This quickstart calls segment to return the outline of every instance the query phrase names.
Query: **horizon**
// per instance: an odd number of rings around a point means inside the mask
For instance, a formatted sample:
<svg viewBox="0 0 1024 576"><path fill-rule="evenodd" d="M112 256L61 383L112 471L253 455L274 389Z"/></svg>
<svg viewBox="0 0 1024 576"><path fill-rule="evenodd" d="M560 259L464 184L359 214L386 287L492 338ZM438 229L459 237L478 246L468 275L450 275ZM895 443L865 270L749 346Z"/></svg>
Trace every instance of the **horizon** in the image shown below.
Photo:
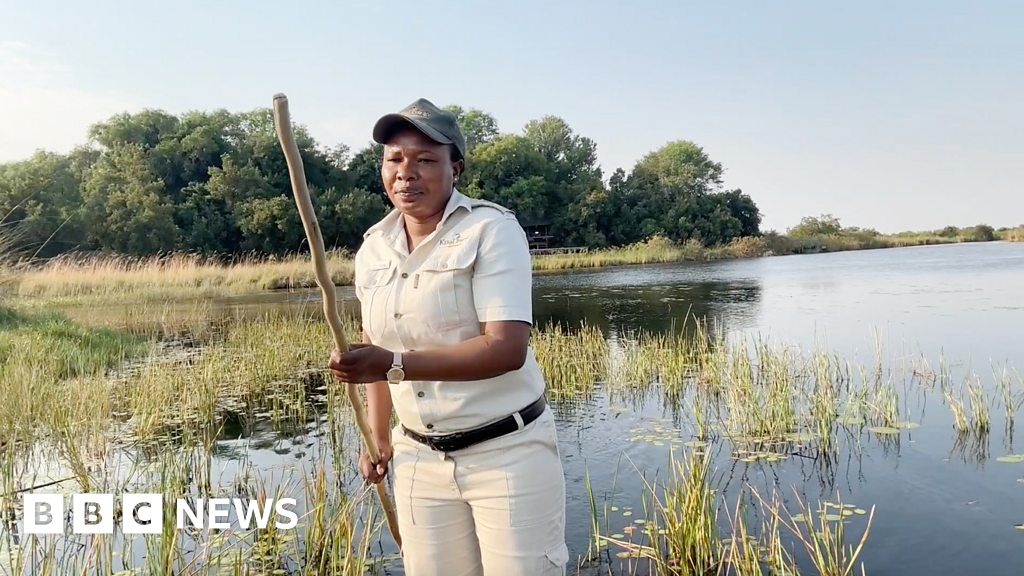
<svg viewBox="0 0 1024 576"><path fill-rule="evenodd" d="M87 127L119 113L152 108L174 113L222 108L235 112L268 107L274 92L289 94L295 119L324 147L346 144L355 152L369 143L372 122L422 96L440 105L455 104L493 114L502 133L519 133L526 121L551 114L565 119L577 134L594 139L605 180L619 167L629 172L637 160L672 140L692 140L725 167L725 188L740 188L754 199L764 216L762 229L783 232L804 217L832 213L845 224L890 233L988 224L997 228L1018 226L1024 218L1024 147L1016 136L1024 127L1024 113L1010 96L1024 90L1024 49L1017 27L1024 7L998 1L968 7L915 2L893 7L876 2L851 8L792 2L780 9L765 6L629 8L606 3L539 8L475 6L466 10L420 15L363 2L341 8L321 2L284 14L268 3L225 2L211 7L193 1L173 10L106 3L102 7L43 1L30 8L9 6L0 30L0 118L7 137L0 140L0 162L22 161L38 149L62 153L87 142ZM391 39L415 34L426 28L439 37L465 37L465 42L426 42L409 51ZM287 29L304 31L297 39L269 42ZM590 27L576 25L577 6L586 6Z"/></svg>

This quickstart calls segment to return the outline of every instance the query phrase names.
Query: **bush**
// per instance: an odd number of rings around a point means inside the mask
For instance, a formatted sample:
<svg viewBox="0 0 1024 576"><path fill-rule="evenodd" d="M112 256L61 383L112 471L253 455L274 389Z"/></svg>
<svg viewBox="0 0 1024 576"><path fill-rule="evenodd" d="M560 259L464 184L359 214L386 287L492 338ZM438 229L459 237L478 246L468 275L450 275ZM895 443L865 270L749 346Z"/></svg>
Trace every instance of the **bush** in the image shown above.
<svg viewBox="0 0 1024 576"><path fill-rule="evenodd" d="M764 256L769 250L768 245L765 239L761 237L748 236L734 239L724 247L724 253L725 257L738 258L748 258Z"/></svg>

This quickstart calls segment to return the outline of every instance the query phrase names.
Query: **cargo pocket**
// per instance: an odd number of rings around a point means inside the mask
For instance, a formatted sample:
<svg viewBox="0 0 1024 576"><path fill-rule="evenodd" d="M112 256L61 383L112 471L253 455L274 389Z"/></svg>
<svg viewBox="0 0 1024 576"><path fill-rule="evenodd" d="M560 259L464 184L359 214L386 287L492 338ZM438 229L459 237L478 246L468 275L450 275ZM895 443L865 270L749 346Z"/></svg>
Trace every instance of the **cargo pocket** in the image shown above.
<svg viewBox="0 0 1024 576"><path fill-rule="evenodd" d="M565 568L569 558L569 553L566 544L563 542L552 547L545 551L545 555L551 564L551 571L544 574L551 574L552 576L565 574Z"/></svg>
<svg viewBox="0 0 1024 576"><path fill-rule="evenodd" d="M476 259L476 246L467 243L456 251L440 250L428 259L419 269L419 278L415 285L418 292L419 310L426 325L434 332L444 332L475 321L476 315L471 287L472 269Z"/></svg>
<svg viewBox="0 0 1024 576"><path fill-rule="evenodd" d="M385 309L387 302L387 296L396 268L392 262L382 261L370 265L364 273L360 275L357 284L362 295L360 305L363 327L373 342L379 340L384 331L387 314Z"/></svg>
<svg viewBox="0 0 1024 576"><path fill-rule="evenodd" d="M563 471L556 447L550 446L555 441L546 439L548 432L543 429L535 429L530 432L532 438L527 439L522 445L509 449L508 456L513 460L506 471L506 475L509 503L509 520L512 528L541 527L556 524L564 524L565 506L565 484Z"/></svg>

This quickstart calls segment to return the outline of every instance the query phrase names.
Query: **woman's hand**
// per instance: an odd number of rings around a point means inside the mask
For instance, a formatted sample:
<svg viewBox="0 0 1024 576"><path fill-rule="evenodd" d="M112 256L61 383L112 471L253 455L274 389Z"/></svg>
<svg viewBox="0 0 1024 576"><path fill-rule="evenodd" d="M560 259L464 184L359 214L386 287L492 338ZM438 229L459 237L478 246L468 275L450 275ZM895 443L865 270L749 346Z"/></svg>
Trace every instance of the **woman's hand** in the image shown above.
<svg viewBox="0 0 1024 576"><path fill-rule="evenodd" d="M336 349L331 354L329 366L333 374L340 380L351 383L368 383L385 380L394 358L394 353L378 346L370 344L352 344L348 352L342 353Z"/></svg>
<svg viewBox="0 0 1024 576"><path fill-rule="evenodd" d="M378 447L381 457L378 462L372 462L369 456L365 451L361 453L359 459L359 470L363 478L369 483L377 483L386 476L388 465L393 455L393 449L391 445L381 443Z"/></svg>

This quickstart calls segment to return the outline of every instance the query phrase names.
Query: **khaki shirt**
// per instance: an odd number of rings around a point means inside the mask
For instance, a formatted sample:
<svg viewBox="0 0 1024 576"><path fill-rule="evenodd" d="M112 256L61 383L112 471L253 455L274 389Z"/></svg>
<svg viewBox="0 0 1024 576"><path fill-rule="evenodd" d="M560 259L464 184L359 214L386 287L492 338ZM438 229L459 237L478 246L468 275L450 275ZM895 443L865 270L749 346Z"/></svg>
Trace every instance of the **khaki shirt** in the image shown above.
<svg viewBox="0 0 1024 576"><path fill-rule="evenodd" d="M393 351L426 350L454 345L481 334L480 322L524 321L532 324L532 271L526 235L512 212L492 202L467 197L454 189L436 229L409 254L402 215L395 209L367 231L355 259L355 290L361 306L363 329L372 343ZM490 379L471 381L404 381L390 387L395 409L401 424L421 434L441 434L473 428L506 416L530 404L544 392L543 378L531 347L521 368Z"/></svg>

